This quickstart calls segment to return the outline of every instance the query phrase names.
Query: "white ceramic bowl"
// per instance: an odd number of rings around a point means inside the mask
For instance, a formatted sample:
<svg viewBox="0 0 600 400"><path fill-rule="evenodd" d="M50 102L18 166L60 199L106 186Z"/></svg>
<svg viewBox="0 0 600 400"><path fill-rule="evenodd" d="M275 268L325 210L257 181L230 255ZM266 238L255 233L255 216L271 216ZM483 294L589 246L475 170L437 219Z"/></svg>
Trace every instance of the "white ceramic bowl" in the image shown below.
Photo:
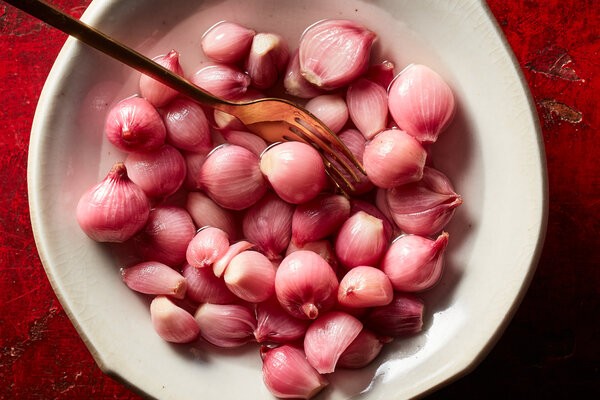
<svg viewBox="0 0 600 400"><path fill-rule="evenodd" d="M424 332L414 337L392 343L372 365L360 371L340 371L331 376L332 385L319 395L319 399L400 399L422 395L470 370L480 361L501 334L528 286L543 242L546 217L546 186L544 154L535 112L517 64L483 0L452 1L340 0L331 1L215 0L197 1L130 0L126 1L93 1L82 19L151 56L176 48L181 52L184 70L194 69L200 61L199 40L204 30L219 20L228 19L262 30L283 33L293 45L307 25L322 18L347 18L360 21L380 35L376 53L386 55L400 68L411 62L430 65L451 84L459 101L455 122L436 145L433 156L438 167L450 176L465 201L448 228L451 238L443 281L424 296L427 305ZM121 154L105 141L101 130L109 106L135 91L139 74L74 40L69 40L60 54L44 88L35 117L29 157L29 191L32 222L39 253L55 292L101 368L150 396L163 399L271 399L261 380L261 362L253 345L232 351L169 345L160 339L151 327L147 302L122 284L115 259L108 249L89 240L77 226L74 210L82 191L102 178Z"/></svg>

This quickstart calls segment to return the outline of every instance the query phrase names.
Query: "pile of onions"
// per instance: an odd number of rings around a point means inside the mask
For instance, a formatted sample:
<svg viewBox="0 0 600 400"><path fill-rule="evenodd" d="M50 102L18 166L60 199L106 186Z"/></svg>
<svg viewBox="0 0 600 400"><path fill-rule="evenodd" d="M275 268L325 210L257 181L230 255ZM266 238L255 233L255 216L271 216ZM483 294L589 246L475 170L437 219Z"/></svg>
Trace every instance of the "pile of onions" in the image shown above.
<svg viewBox="0 0 600 400"><path fill-rule="evenodd" d="M125 153L124 161L115 164L106 177L83 194L77 208L77 219L83 231L97 242L123 243L131 249L133 262L121 269L124 284L152 300L149 311L157 334L170 343L188 343L202 340L220 347L238 347L254 341L260 345L265 385L277 397L311 398L329 384L327 376L339 368L361 368L373 361L387 342L422 331L425 304L418 294L435 286L441 278L450 233L443 231L462 201L447 176L432 166L428 150L451 122L454 111L454 94L439 75L424 65L409 65L396 75L392 61L371 62L371 49L377 34L354 21L329 19L310 26L303 34L297 49L290 49L281 35L258 31L227 21L217 23L202 36L202 49L212 63L187 75L194 83L215 94L233 100L258 98L281 82L292 100L306 99L306 108L328 125L363 163L367 174L362 176L352 199L337 193L327 178L320 154L311 146L297 141L270 145L248 131L236 118L200 106L147 77L141 77L139 93L117 103L107 115L105 130L108 140ZM155 60L183 76L178 52L173 50Z"/></svg>

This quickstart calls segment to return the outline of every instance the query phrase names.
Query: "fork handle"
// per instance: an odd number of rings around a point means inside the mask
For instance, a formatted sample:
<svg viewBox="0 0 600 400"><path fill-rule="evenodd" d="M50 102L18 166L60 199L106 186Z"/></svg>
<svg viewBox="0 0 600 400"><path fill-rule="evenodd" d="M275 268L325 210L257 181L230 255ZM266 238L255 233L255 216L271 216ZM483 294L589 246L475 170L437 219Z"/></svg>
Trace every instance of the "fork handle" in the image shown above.
<svg viewBox="0 0 600 400"><path fill-rule="evenodd" d="M47 3L41 0L2 0L7 3L46 23L117 60L201 103L211 106L222 104L234 104L215 97L196 86L184 78L174 73L136 51L92 27L76 19Z"/></svg>

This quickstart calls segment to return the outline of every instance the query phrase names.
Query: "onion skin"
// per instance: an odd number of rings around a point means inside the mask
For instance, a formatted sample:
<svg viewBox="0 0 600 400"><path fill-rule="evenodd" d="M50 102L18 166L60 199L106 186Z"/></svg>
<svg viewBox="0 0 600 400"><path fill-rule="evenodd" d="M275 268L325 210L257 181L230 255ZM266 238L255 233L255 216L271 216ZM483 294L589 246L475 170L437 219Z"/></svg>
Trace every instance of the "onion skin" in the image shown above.
<svg viewBox="0 0 600 400"><path fill-rule="evenodd" d="M123 163L116 163L103 180L86 191L79 200L76 211L76 218L82 230L92 239L99 242L114 242L119 243L127 241L144 227L150 212L150 203L145 193L128 178L126 168Z"/></svg>

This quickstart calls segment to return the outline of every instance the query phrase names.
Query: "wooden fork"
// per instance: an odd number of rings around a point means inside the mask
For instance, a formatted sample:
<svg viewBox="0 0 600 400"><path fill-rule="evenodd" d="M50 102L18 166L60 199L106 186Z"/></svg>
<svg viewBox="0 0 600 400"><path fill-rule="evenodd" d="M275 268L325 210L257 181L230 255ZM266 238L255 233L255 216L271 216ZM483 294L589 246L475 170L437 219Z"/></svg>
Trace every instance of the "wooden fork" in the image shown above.
<svg viewBox="0 0 600 400"><path fill-rule="evenodd" d="M334 185L345 195L354 191L353 181L358 183L360 174L366 173L361 163L335 134L323 123L307 110L285 99L267 98L244 102L232 102L214 96L143 55L90 26L70 16L41 0L4 0L8 3L75 38L172 88L196 101L235 116L252 132L269 142L288 141L301 141L309 144L319 151L323 159L326 171Z"/></svg>

